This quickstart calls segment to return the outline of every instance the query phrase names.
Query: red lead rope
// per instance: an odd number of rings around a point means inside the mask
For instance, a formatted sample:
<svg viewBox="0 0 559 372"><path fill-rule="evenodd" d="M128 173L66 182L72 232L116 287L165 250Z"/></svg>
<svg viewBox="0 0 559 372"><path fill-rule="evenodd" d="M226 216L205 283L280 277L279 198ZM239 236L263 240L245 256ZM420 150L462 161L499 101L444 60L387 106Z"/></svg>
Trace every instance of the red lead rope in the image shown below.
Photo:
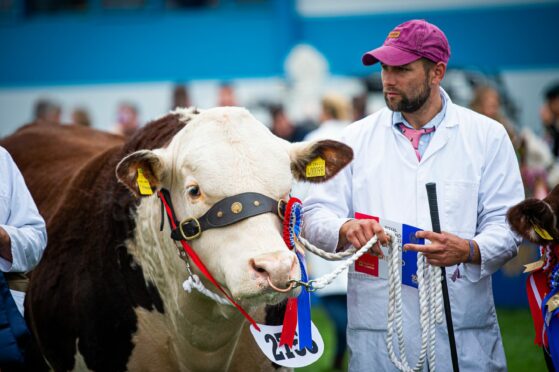
<svg viewBox="0 0 559 372"><path fill-rule="evenodd" d="M220 290L223 294L242 314L251 324L256 330L261 331L257 324L251 316L238 304L231 298L214 278L197 255L193 249L192 249L184 239L180 241L185 251L195 264L205 277ZM173 212L165 198L160 191L158 195L162 202L169 217L170 223L173 230L177 228L175 221L173 217Z"/></svg>

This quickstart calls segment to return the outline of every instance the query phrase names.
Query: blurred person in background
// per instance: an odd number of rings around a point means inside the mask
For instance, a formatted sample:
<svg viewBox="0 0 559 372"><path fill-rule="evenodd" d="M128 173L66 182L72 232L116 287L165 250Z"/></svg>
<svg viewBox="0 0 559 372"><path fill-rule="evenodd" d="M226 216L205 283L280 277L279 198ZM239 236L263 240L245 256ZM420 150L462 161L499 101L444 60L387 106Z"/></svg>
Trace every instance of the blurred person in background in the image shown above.
<svg viewBox="0 0 559 372"><path fill-rule="evenodd" d="M321 139L335 139L339 137L342 131L349 123L351 119L351 109L349 101L344 97L338 94L330 93L324 96L321 101L321 106L320 123L318 128L308 133L303 140L307 141Z"/></svg>
<svg viewBox="0 0 559 372"><path fill-rule="evenodd" d="M219 88L218 93L218 99L217 106L237 106L237 102L234 89L232 85L229 83L222 83Z"/></svg>
<svg viewBox="0 0 559 372"><path fill-rule="evenodd" d="M183 84L178 84L173 88L172 101L171 110L181 107L182 108L187 108L191 106L190 98L187 87Z"/></svg>
<svg viewBox="0 0 559 372"><path fill-rule="evenodd" d="M352 105L353 121L357 121L367 116L367 94L363 93L352 98Z"/></svg>
<svg viewBox="0 0 559 372"><path fill-rule="evenodd" d="M303 125L299 126L295 125L288 117L282 104L276 104L269 107L270 116L272 120L271 130L273 134L290 142L298 142L303 141L304 138L309 131L308 127Z"/></svg>
<svg viewBox="0 0 559 372"><path fill-rule="evenodd" d="M475 89L474 96L470 104L471 109L501 123L505 128L514 147L517 148L519 144L514 126L508 118L504 115L501 104L501 99L500 94L497 89L489 85L480 85Z"/></svg>
<svg viewBox="0 0 559 372"><path fill-rule="evenodd" d="M35 103L34 112L34 122L41 124L60 124L62 111L61 107L56 103L48 99L40 99Z"/></svg>
<svg viewBox="0 0 559 372"><path fill-rule="evenodd" d="M73 111L72 116L72 122L73 124L87 127L91 127L91 122L90 117L88 111L84 108L77 108Z"/></svg>
<svg viewBox="0 0 559 372"><path fill-rule="evenodd" d="M140 123L139 125L138 110L135 105L128 102L124 102L119 105L117 111L117 122L114 127L113 131L118 134L122 135L125 137L130 137L135 131L139 129Z"/></svg>
<svg viewBox="0 0 559 372"><path fill-rule="evenodd" d="M545 132L551 145L553 155L557 158L559 155L559 82L555 82L550 87L546 89L544 95L545 101L540 110L540 115Z"/></svg>

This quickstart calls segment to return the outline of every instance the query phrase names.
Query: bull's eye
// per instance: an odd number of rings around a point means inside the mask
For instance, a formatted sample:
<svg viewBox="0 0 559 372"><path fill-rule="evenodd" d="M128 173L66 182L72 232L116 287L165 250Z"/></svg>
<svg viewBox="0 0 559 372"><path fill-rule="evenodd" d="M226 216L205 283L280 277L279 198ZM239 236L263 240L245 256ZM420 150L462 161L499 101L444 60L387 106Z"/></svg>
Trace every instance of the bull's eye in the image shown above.
<svg viewBox="0 0 559 372"><path fill-rule="evenodd" d="M198 185L192 185L187 187L187 191L188 195L192 198L196 198L200 197L200 190Z"/></svg>

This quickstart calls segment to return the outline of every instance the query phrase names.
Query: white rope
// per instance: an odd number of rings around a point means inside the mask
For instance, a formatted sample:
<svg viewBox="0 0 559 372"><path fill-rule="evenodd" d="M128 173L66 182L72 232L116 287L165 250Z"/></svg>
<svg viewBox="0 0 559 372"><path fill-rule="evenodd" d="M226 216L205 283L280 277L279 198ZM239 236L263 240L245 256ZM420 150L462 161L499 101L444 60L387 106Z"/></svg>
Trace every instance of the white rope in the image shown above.
<svg viewBox="0 0 559 372"><path fill-rule="evenodd" d="M387 257L388 263L388 278L389 292L386 343L389 356L392 362L399 370L407 372L416 372L422 370L427 356L430 371L435 371L436 363L435 353L436 337L436 325L443 322L443 307L440 268L429 265L422 253L418 253L417 264L417 275L420 315L421 348L416 365L412 369L408 363L405 348L402 317L402 292L401 275L402 260L401 247L392 231L385 230L391 241ZM325 252L314 246L300 236L299 240L306 249L315 254L328 260L339 260L352 256L331 273L312 281L312 289L320 289L331 283L338 275L349 267L379 240L375 236L364 246L358 250L351 248L345 252L333 253ZM394 337L398 342L399 358L396 354Z"/></svg>
<svg viewBox="0 0 559 372"><path fill-rule="evenodd" d="M326 252L314 246L305 239L301 237L297 238L305 248L315 254L330 261L337 260L341 260L351 256L351 258L347 259L332 272L312 281L312 288L315 290L321 289L332 283L335 279L338 276L350 266L372 247L377 241L378 239L375 235L371 240L358 250L353 247L343 252L333 253Z"/></svg>
<svg viewBox="0 0 559 372"><path fill-rule="evenodd" d="M183 289L189 293L191 293L193 289L197 289L196 290L217 302L224 305L232 305L229 300L224 297L213 292L207 289L196 274L191 274L188 278L183 284Z"/></svg>

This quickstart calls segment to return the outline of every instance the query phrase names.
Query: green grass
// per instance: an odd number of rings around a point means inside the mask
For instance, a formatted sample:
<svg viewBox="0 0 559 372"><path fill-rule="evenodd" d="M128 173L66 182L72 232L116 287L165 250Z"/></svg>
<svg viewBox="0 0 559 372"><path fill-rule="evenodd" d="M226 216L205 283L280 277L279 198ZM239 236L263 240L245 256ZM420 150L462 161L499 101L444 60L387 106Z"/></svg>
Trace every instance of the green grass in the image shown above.
<svg viewBox="0 0 559 372"><path fill-rule="evenodd" d="M547 371L541 348L535 345L533 341L535 335L532 320L528 309L498 309L497 312L503 340L508 366L509 372L540 371ZM320 308L313 308L312 313L312 320L320 331L325 344L325 351L321 358L316 362L308 367L296 369L296 371L305 372L323 372L332 371L331 367L334 349L333 328L325 312Z"/></svg>
<svg viewBox="0 0 559 372"><path fill-rule="evenodd" d="M507 360L509 372L538 371L547 371L541 347L534 344L535 333L531 316L528 309L517 309L513 310L505 309L498 309L497 313Z"/></svg>

